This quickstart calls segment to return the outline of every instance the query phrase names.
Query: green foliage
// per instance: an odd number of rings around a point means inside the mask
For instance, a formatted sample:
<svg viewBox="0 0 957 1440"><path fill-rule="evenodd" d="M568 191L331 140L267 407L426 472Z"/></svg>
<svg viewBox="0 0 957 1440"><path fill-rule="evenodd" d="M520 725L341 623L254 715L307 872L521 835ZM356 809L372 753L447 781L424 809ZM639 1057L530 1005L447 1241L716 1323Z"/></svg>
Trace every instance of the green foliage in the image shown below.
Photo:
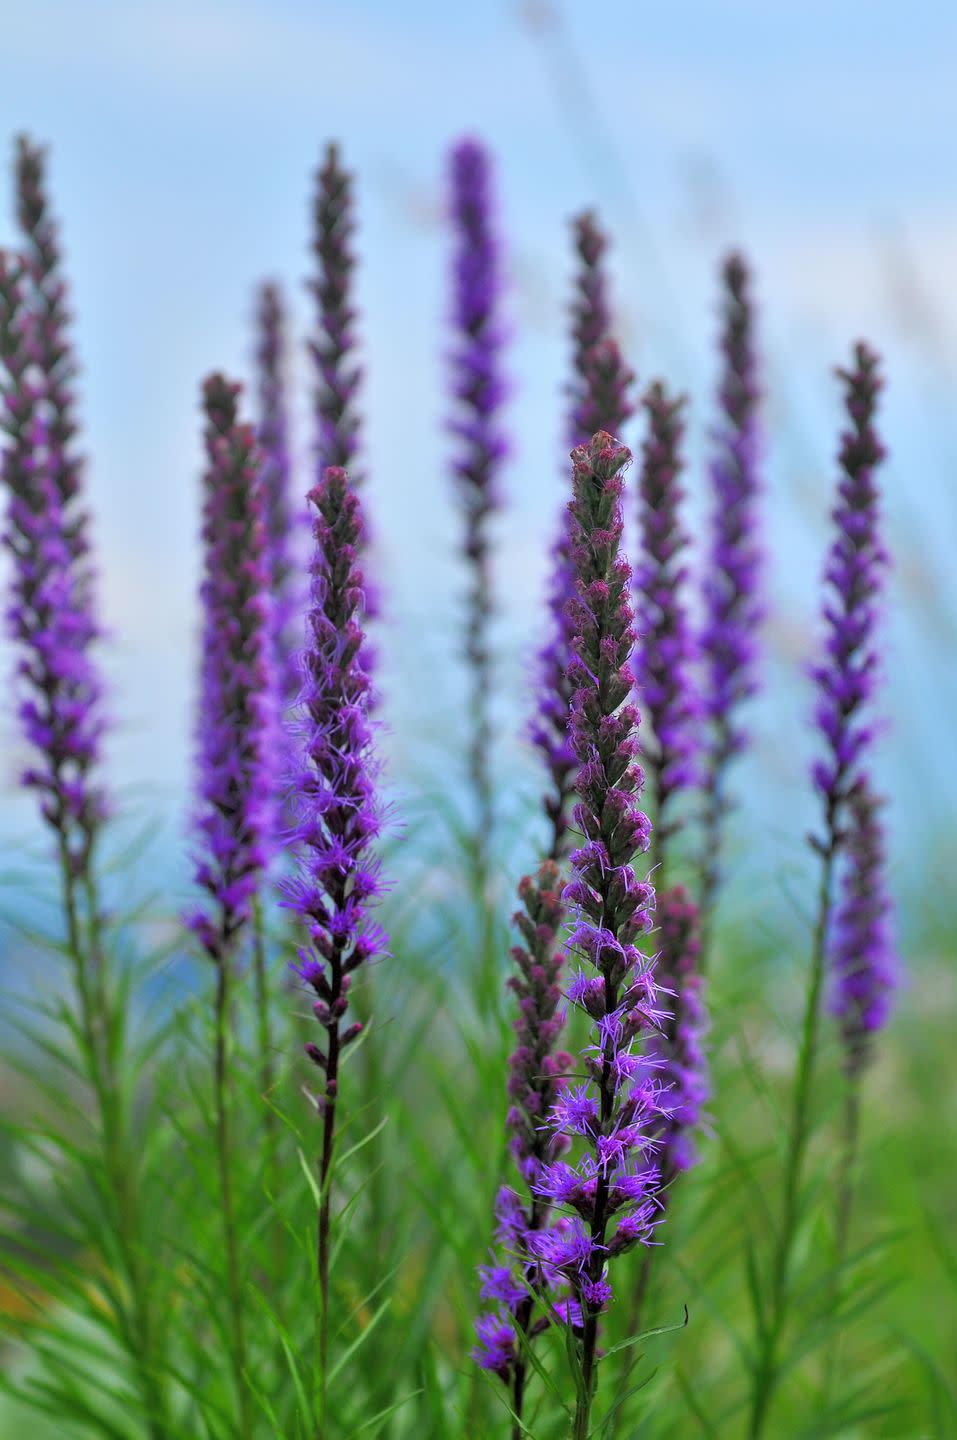
<svg viewBox="0 0 957 1440"><path fill-rule="evenodd" d="M0 1137L3 1224L0 1439L223 1440L238 1433L212 1101L212 967L183 951L173 918L142 906L112 918L107 937L111 1054L119 1103L123 1214L90 1079L90 1058L70 990L69 965L55 934L29 933L37 982L9 1006L12 1028L3 1075L7 1115ZM335 1215L327 1439L440 1440L511 1435L513 1422L502 1387L470 1362L479 1265L490 1246L493 1195L506 1172L504 1073L511 1036L504 985L513 884L535 856L531 824L520 822L491 880L478 873L454 815L410 830L386 860L398 882L383 914L393 955L356 986L355 1003L368 1031L347 1056L332 1188ZM858 1194L846 1254L836 1253L833 1221L842 1089L839 1055L825 1017L814 1085L769 1435L903 1438L957 1434L957 1258L950 1227L957 1148L946 1115L956 977L946 962L957 917L937 916L909 965L916 979L866 1081ZM756 1346L767 1312L807 950L804 928L762 926L730 913L723 918L711 983L714 1102L701 1165L676 1182L636 1340L627 1333L629 1306L619 1301L607 1316L593 1434L603 1440L745 1435ZM309 1002L287 977L296 939L274 906L266 930L272 1089L263 1095L262 1036L250 954L242 953L230 1060L232 1156L247 1338L247 1375L256 1440L313 1440L317 1432L316 1297L317 1122L302 1043L310 1034ZM562 1329L557 1325L529 1351L532 1375L521 1433L531 1440L564 1440L573 1403ZM641 1254L618 1261L617 1293L638 1282ZM827 1356L840 1341L839 1360L828 1377Z"/></svg>

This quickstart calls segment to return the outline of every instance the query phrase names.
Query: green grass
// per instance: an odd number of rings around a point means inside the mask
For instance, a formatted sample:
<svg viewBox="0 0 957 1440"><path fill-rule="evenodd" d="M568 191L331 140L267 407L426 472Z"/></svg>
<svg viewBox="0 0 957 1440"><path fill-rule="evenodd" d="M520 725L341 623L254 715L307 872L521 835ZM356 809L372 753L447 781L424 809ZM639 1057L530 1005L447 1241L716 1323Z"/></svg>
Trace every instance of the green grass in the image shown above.
<svg viewBox="0 0 957 1440"><path fill-rule="evenodd" d="M402 877L384 909L393 951L356 994L356 1007L372 1021L344 1071L344 1121L334 1179L337 1212L328 1440L355 1435L403 1440L509 1436L503 1389L469 1361L479 1265L490 1244L493 1194L506 1172L504 1074L510 1039L506 978L507 916L523 860L503 862L502 898L490 917L470 897L462 845L415 839L390 857ZM840 1061L829 1023L813 1098L813 1123L779 1386L768 1436L929 1438L957 1434L957 1273L953 1038L957 977L950 960L957 921L938 912L906 961L911 981L865 1083L862 1157L847 1265L835 1278L833 1212L841 1101ZM776 1222L807 945L802 926L759 927L744 915L724 914L711 990L714 1099L700 1165L677 1183L657 1254L642 1328L660 1332L628 1347L626 1299L613 1306L604 1329L596 1435L656 1439L745 1435L756 1316L763 1305ZM10 1056L4 1079L8 1116L3 1139L4 1329L0 1437L144 1437L151 1433L122 1339L130 1309L75 1035L68 1005L57 1004ZM127 1154L135 1197L134 1230L169 1440L223 1440L237 1433L229 1367L224 1262L216 1182L209 1057L211 976L199 960L176 959L183 981L175 1014L136 1005L146 969L171 966L167 950L133 960L137 923L117 927L116 968L129 979L133 998L115 1004L139 1016L121 1043ZM312 1078L300 1047L309 1030L308 1004L285 979L291 941L277 912L271 920L272 1019L278 1074L272 1095L259 1094L252 979L243 985L233 1065L235 1170L256 1438L314 1436L315 1159L319 1127L303 1089ZM537 1440L565 1437L573 1395L560 1334L539 1343L525 1432ZM280 1185L271 1189L265 1105L279 1117ZM626 1297L642 1259L634 1253L615 1264L616 1291ZM834 1378L826 1394L825 1359L835 1352Z"/></svg>

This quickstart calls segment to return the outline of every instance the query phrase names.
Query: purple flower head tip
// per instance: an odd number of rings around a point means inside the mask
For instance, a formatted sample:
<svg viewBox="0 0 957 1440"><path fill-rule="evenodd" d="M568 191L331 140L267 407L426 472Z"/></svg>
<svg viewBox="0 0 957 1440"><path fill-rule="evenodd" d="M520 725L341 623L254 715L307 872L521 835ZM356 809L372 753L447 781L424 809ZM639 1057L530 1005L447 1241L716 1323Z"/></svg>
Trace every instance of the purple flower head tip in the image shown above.
<svg viewBox="0 0 957 1440"><path fill-rule="evenodd" d="M449 356L452 409L447 425L455 443L450 469L464 516L463 551L469 572L466 612L465 652L472 684L469 772L477 809L478 851L484 854L493 819L489 753L493 739L488 699L492 681L489 629L494 608L489 547L489 519L501 505L500 474L509 448L500 415L508 392L500 357L506 339L502 316L502 264L494 214L493 167L486 149L474 139L464 139L453 147L449 157L449 209L453 235L451 319L454 339Z"/></svg>
<svg viewBox="0 0 957 1440"><path fill-rule="evenodd" d="M356 264L354 248L355 223L352 174L343 168L338 145L330 142L316 178L313 243L317 274L308 286L317 303L317 330L309 347L315 363L317 384L315 405L318 425L317 470L321 478L327 466L349 467L352 485L359 486L362 478L354 468L360 442L360 419L356 401L362 382L362 371L356 359L356 312L353 294L353 274Z"/></svg>
<svg viewBox="0 0 957 1440"><path fill-rule="evenodd" d="M714 433L714 452L709 474L714 498L708 568L704 583L706 621L700 642L706 662L705 702L716 731L716 763L722 764L745 745L747 737L737 719L738 708L757 688L758 627L765 611L760 592L762 552L758 537L757 507L762 492L758 370L754 335L755 321L749 269L741 255L731 254L723 264L724 310L721 343L723 362L718 396L720 419Z"/></svg>
<svg viewBox="0 0 957 1440"><path fill-rule="evenodd" d="M874 737L874 724L866 709L873 696L879 669L877 638L880 598L888 557L881 537L881 515L876 473L886 453L873 424L882 383L877 355L862 343L855 346L853 366L837 372L844 385L850 426L842 437L839 454L840 477L837 500L832 515L835 533L825 568L826 601L824 606L825 656L811 671L818 693L816 720L826 748L826 758L815 763L813 781L822 797L829 820L835 818L859 775L861 759Z"/></svg>
<svg viewBox="0 0 957 1440"><path fill-rule="evenodd" d="M278 707L285 711L298 696L299 676L295 660L295 622L300 615L301 601L296 580L296 557L294 548L299 518L295 513L291 495L292 482L286 385L287 343L285 309L279 287L273 284L263 284L258 293L256 320L256 365L258 384L258 441L263 454L262 479L265 524L270 576L271 624Z"/></svg>

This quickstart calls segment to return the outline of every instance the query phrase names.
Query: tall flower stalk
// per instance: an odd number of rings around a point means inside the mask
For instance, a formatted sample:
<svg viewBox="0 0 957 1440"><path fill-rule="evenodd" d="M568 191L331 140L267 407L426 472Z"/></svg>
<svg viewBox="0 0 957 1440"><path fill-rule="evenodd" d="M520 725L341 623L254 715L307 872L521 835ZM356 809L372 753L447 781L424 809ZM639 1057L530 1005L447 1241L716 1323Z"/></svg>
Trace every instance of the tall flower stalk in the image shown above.
<svg viewBox="0 0 957 1440"><path fill-rule="evenodd" d="M569 384L568 444L573 448L586 443L599 429L617 436L634 411L630 395L635 379L612 336L609 285L604 260L609 241L590 211L572 221L576 268L571 308L572 375ZM548 855L557 860L564 858L573 841L568 827L575 789L575 762L567 732L572 689L567 675L574 632L566 609L575 589L568 532L567 506L561 514L558 536L552 548L548 600L550 636L538 656L537 710L530 729L530 737L543 756L550 783L542 802L549 825Z"/></svg>
<svg viewBox="0 0 957 1440"><path fill-rule="evenodd" d="M300 679L297 660L298 632L301 609L294 542L299 521L293 501L286 376L288 360L287 319L281 293L277 285L266 283L259 288L256 313L257 437L262 456L261 483L268 575L271 657L276 752L283 758L273 767L278 781L275 812L280 833L283 826L283 797L291 758L283 719L297 701ZM260 1090L267 1099L263 1117L267 1182L274 1195L279 1185L279 1149L278 1116L271 1099L276 1083L275 1046L271 1023L266 931L262 904L257 898L253 913L253 962L258 1036ZM281 1226L274 1227L274 1261L278 1271L282 1242Z"/></svg>
<svg viewBox="0 0 957 1440"><path fill-rule="evenodd" d="M685 496L680 483L684 397L671 397L658 382L651 387L643 401L648 417L648 433L643 445L639 493L640 561L636 570L636 603L638 639L635 661L637 691L643 707L645 727L641 749L653 803L654 826L650 851L658 891L664 889L668 844L678 825L672 817L673 804L696 779L697 724L701 713L692 673L696 656L685 591L689 571L684 560L689 541L679 513Z"/></svg>
<svg viewBox="0 0 957 1440"><path fill-rule="evenodd" d="M821 861L817 914L788 1139L781 1223L777 1238L768 1297L760 1327L753 1377L750 1434L753 1440L763 1434L779 1377L778 1349L788 1310L791 1260L799 1212L804 1163L810 1131L810 1107L819 1038L821 1001L832 928L832 885L837 856L848 843L847 821L853 822L866 753L874 737L875 723L870 711L878 670L878 608L887 556L881 536L881 515L876 473L885 453L874 424L881 383L878 356L861 342L855 348L851 368L837 371L844 386L849 427L843 434L838 457L841 472L833 518L835 533L825 569L824 656L811 672L817 688L816 724L826 752L813 767L813 782L823 807L823 829L811 842ZM851 855L852 864L858 864L862 842L859 838ZM841 945L845 927L841 923L836 944Z"/></svg>
<svg viewBox="0 0 957 1440"><path fill-rule="evenodd" d="M5 618L17 652L15 683L20 724L33 757L20 780L39 797L41 815L55 836L68 949L76 994L82 1057L95 1105L111 1232L111 1262L121 1266L125 1289L113 1291L114 1318L128 1351L149 1435L155 1440L165 1435L165 1395L157 1373L147 1271L137 1242L136 1172L130 1161L125 1100L116 1072L119 1022L105 962L94 853L108 806L98 771L105 723L103 685L94 651L101 632L96 614L89 522L82 497L82 462L75 449L77 432L72 385L76 372L57 228L51 215L45 187L45 152L24 136L17 140L15 169L17 214L24 249L17 257L0 251L0 375L4 375L0 426L6 435L0 470L8 498L3 541L13 560L12 592Z"/></svg>
<svg viewBox="0 0 957 1440"><path fill-rule="evenodd" d="M721 876L724 820L729 806L726 791L728 766L747 744L748 734L740 719L741 706L757 691L758 633L764 610L761 588L762 551L758 535L758 509L762 491L761 466L760 392L755 341L755 317L749 269L742 256L732 253L723 264L724 309L721 337L722 367L718 396L720 418L713 436L714 453L709 469L713 501L710 542L703 591L706 618L700 639L703 658L703 699L709 734L703 758L704 826L701 897L702 959L707 963L716 893Z"/></svg>
<svg viewBox="0 0 957 1440"><path fill-rule="evenodd" d="M574 1165L560 1160L546 1166L536 1191L550 1203L572 1213L567 1233L548 1232L535 1242L535 1252L566 1280L582 1313L577 1359L574 1440L588 1436L595 1389L599 1319L611 1296L608 1263L635 1245L652 1239L661 1176L654 1160L654 1135L661 1113L659 1087L645 1058L634 1050L636 1040L653 1032L661 1019L652 969L635 942L652 927L654 888L636 877L633 861L648 848L649 823L638 805L643 779L637 759L639 713L629 698L634 678L628 664L635 640L629 594L632 573L620 553L622 529L621 474L631 452L601 431L586 445L572 452L574 478L569 533L576 588L568 609L574 625L570 738L578 766L575 820L584 841L571 857L574 875L563 896L575 915L569 946L586 964L568 984L568 999L591 1017L595 1038L584 1054L586 1082L563 1091L547 1120L552 1130L580 1149Z"/></svg>
<svg viewBox="0 0 957 1440"><path fill-rule="evenodd" d="M286 885L287 903L300 918L307 937L296 969L315 996L313 1011L323 1034L322 1043L309 1042L305 1050L322 1078L316 1104L322 1127L317 1232L318 1301L317 1335L319 1434L326 1433L330 1306L331 1203L341 1062L363 1026L347 1017L353 976L361 967L387 951L387 937L370 916L383 888L374 846L384 824L376 788L378 772L370 710L371 686L363 617L363 576L358 561L364 535L360 505L343 469L331 466L308 496L314 510L311 608L308 613L299 714L301 764L296 797L301 817L295 837L299 874Z"/></svg>
<svg viewBox="0 0 957 1440"><path fill-rule="evenodd" d="M246 1339L242 1269L234 1187L230 1056L232 996L241 935L252 919L273 830L271 639L268 595L269 569L261 475L262 458L253 427L238 422L239 386L214 373L204 382L206 468L203 479L203 622L199 724L196 881L208 896L189 924L215 967L214 1046L214 1108L231 1340L230 1354L241 1436L251 1437L253 1420L246 1374Z"/></svg>
<svg viewBox="0 0 957 1440"><path fill-rule="evenodd" d="M454 339L449 358L453 407L447 426L455 440L451 471L464 516L463 551L469 567L466 613L465 651L470 675L470 712L469 773L476 809L476 850L480 871L484 877L488 841L494 821L490 767L492 667L489 632L494 610L489 537L489 520L502 504L499 476L509 449L500 418L507 391L500 358L506 334L501 316L502 264L495 222L492 162L483 145L466 138L455 145L449 159L450 210L454 244L452 262L452 322Z"/></svg>

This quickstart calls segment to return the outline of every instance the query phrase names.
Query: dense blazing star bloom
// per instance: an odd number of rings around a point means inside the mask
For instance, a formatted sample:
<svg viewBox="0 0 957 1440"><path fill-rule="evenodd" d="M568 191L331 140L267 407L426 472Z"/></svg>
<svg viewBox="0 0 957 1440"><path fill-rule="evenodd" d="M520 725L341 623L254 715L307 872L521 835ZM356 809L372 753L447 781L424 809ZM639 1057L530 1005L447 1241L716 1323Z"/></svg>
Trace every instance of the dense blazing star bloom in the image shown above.
<svg viewBox="0 0 957 1440"><path fill-rule="evenodd" d="M296 561L293 544L298 524L291 492L292 482L285 372L287 351L285 312L280 291L276 285L264 284L258 293L256 358L258 399L258 439L263 458L261 478L270 578L273 661L279 710L287 710L297 699L300 679L296 657L301 597L296 582Z"/></svg>
<svg viewBox="0 0 957 1440"><path fill-rule="evenodd" d="M880 498L875 475L885 453L873 423L882 382L877 355L862 343L855 347L853 367L837 372L845 385L845 400L851 424L843 436L839 454L841 473L833 516L835 532L825 571L825 658L811 670L818 692L816 724L826 744L827 756L814 765L812 776L825 807L828 836L823 844L836 844L836 824L842 807L859 776L861 758L874 738L875 726L866 709L875 689L879 663L877 636L880 594L888 558L881 536Z"/></svg>
<svg viewBox="0 0 957 1440"><path fill-rule="evenodd" d="M300 916L308 941L301 951L298 973L315 994L313 1010L324 1037L321 1044L310 1042L305 1049L322 1077L317 1103L323 1125L319 1178L322 1197L318 1220L321 1362L325 1369L328 1346L328 1302L331 1202L329 1177L333 1151L341 1055L362 1030L360 1022L347 1023L349 993L354 972L387 950L387 938L370 914L383 888L373 847L383 827L383 811L376 792L378 770L370 710L370 679L362 620L363 578L358 562L363 537L360 505L343 469L330 467L308 497L315 511L311 598L302 663L303 683L299 704L299 745L301 760L295 795L300 817L294 839L299 874L286 885L287 904Z"/></svg>
<svg viewBox="0 0 957 1440"><path fill-rule="evenodd" d="M317 463L320 480L327 466L348 467L353 487L362 484L356 465L360 442L360 417L356 403L363 372L357 361L356 312L353 289L355 223L352 174L342 167L338 145L328 144L318 176L314 206L314 228L313 249L317 264L317 275L308 286L318 305L316 337L309 344L317 372L316 408L318 427Z"/></svg>
<svg viewBox="0 0 957 1440"><path fill-rule="evenodd" d="M92 650L100 634L94 609L87 520L80 508L81 468L69 445L75 432L68 383L74 367L64 329L63 292L56 276L55 234L38 187L41 155L22 140L17 154L20 208L43 244L43 264L30 244L26 259L0 254L0 372L3 376L0 426L7 436L0 467L8 498L3 541L13 560L12 592L5 619L18 653L15 684L21 727L34 755L21 780L39 794L43 817L56 833L65 865L74 879L88 874L94 840L107 810L104 793L95 776L104 728L103 684Z"/></svg>
<svg viewBox="0 0 957 1440"><path fill-rule="evenodd" d="M845 1068L851 1077L858 1075L870 1059L874 1036L887 1023L899 977L899 964L894 940L892 916L893 908L887 887L885 845L879 811L881 802L873 793L866 777L860 778L851 790L847 803L849 814L842 896L835 915L830 955L832 972L831 1011L838 1021L845 1051Z"/></svg>
<svg viewBox="0 0 957 1440"><path fill-rule="evenodd" d="M718 734L718 757L724 761L744 746L747 737L738 720L738 706L756 691L757 631L765 610L759 588L762 554L758 538L757 508L761 493L761 438L758 411L761 396L754 337L755 322L748 267L740 255L731 255L724 264L725 310L721 344L723 365L718 396L721 418L714 434L715 453L709 470L714 497L709 565L703 586L707 618L700 642L706 659L706 704Z"/></svg>
<svg viewBox="0 0 957 1440"><path fill-rule="evenodd" d="M273 773L270 750L273 728L268 557L261 478L262 457L252 427L238 422L239 386L214 373L204 382L206 468L203 479L203 541L201 690L198 727L197 883L208 893L209 901L188 923L212 959L224 965L239 932L248 920L266 861L273 822Z"/></svg>
<svg viewBox="0 0 957 1440"><path fill-rule="evenodd" d="M630 392L635 380L612 337L608 279L603 261L608 243L592 212L585 212L572 222L577 265L573 300L571 305L572 379L568 387L569 403L568 434L571 447L586 444L593 434L602 429L616 436L633 413ZM530 729L530 738L542 754L551 784L542 801L550 828L548 855L558 860L566 854L570 844L569 821L574 789L575 761L568 738L568 717L572 691L567 675L574 632L566 610L574 591L574 572L570 557L567 509L562 512L557 540L552 548L548 600L550 634L537 659L536 713Z"/></svg>
<svg viewBox="0 0 957 1440"><path fill-rule="evenodd" d="M694 684L695 647L685 592L688 571L683 556L690 542L679 517L684 495L680 482L684 398L671 398L661 384L654 384L644 399L650 428L642 449L639 507L642 558L636 570L636 614L639 639L635 657L636 686L643 707L645 727L641 750L651 777L655 809L654 859L663 864L664 841L670 832L669 800L695 781L695 758L700 707Z"/></svg>
<svg viewBox="0 0 957 1440"><path fill-rule="evenodd" d="M454 339L449 358L453 410L447 426L455 441L452 473L465 520L463 549L469 568L465 647L472 680L471 710L473 719L469 755L470 777L478 808L478 835L487 837L492 825L492 802L489 770L491 658L489 648L489 628L494 608L489 551L489 519L503 505L499 479L509 448L500 415L508 393L501 358L506 336L502 316L502 262L495 224L492 162L485 148L475 140L465 139L454 145L449 159L450 215L454 238L451 315Z"/></svg>
<svg viewBox="0 0 957 1440"><path fill-rule="evenodd" d="M757 691L760 625L766 611L761 586L763 554L759 536L759 509L762 492L762 436L759 415L761 397L755 341L755 316L748 265L740 255L731 254L723 264L724 310L721 338L722 365L718 396L720 418L713 435L713 456L709 469L713 501L707 562L703 582L705 621L699 640L703 659L702 699L710 730L701 770L706 804L706 845L703 866L702 925L707 931L720 875L721 830L727 803L724 793L727 769L734 756L745 748L749 736L740 719L741 706Z"/></svg>
<svg viewBox="0 0 957 1440"><path fill-rule="evenodd" d="M528 1194L526 1202L507 1186L499 1196L499 1240L505 1250L502 1260L481 1268L482 1296L497 1307L477 1320L478 1346L473 1353L479 1364L502 1378L512 1389L512 1407L520 1416L526 1384L526 1360L516 1340L516 1330L527 1337L549 1324L547 1312L533 1323L537 1295L547 1288L552 1305L567 1298L567 1286L556 1285L544 1274L536 1244L549 1227L550 1207L534 1190L546 1167L561 1153L565 1141L545 1124L548 1114L558 1102L572 1057L556 1048L564 1020L560 982L562 963L559 936L564 915L557 864L547 860L534 880L526 876L518 886L523 908L512 917L524 943L516 945L511 952L516 971L508 983L518 1002L519 1014L515 1027L518 1043L509 1061L508 1093L510 1104L507 1120L511 1153Z"/></svg>
<svg viewBox="0 0 957 1440"><path fill-rule="evenodd" d="M699 972L700 956L699 918L697 905L684 887L679 885L657 893L656 918L659 945L656 978L667 1014L659 1036L654 1036L648 1049L663 1065L660 1074L664 1090L661 1103L666 1113L660 1159L664 1187L679 1172L691 1168L697 1159L695 1139L710 1092L704 1041L707 1028L707 1013L704 1001L704 980Z"/></svg>
<svg viewBox="0 0 957 1440"><path fill-rule="evenodd" d="M66 538L75 557L88 551L88 518L81 506L82 462L73 445L78 432L73 385L77 371L69 330L70 320L57 226L51 215L45 187L45 151L24 136L17 138L16 169L17 218L23 239L23 264L28 286L28 303L31 315L29 345L42 402L47 444L46 468L62 502ZM82 573L85 585L93 581L89 569Z"/></svg>
<svg viewBox="0 0 957 1440"><path fill-rule="evenodd" d="M654 1160L662 1114L661 1090L652 1061L635 1054L635 1041L651 1034L662 1022L654 978L636 943L652 926L654 890L635 876L634 860L647 849L650 826L638 803L644 777L637 762L639 713L629 699L634 680L628 662L635 640L629 596L631 573L621 554L621 472L631 453L604 431L573 453L574 487L569 530L577 590L568 608L576 630L569 676L573 685L569 730L578 767L575 821L584 841L572 855L573 877L563 896L574 917L569 945L585 964L568 991L593 1019L594 1040L586 1054L588 1093L563 1096L553 1108L551 1124L579 1150L580 1194L572 1202L579 1218L568 1257L556 1260L583 1312L582 1361L588 1407L593 1390L598 1317L609 1297L608 1262L633 1244L651 1239L661 1174ZM538 1188L543 1197L569 1192L567 1171L547 1170Z"/></svg>

